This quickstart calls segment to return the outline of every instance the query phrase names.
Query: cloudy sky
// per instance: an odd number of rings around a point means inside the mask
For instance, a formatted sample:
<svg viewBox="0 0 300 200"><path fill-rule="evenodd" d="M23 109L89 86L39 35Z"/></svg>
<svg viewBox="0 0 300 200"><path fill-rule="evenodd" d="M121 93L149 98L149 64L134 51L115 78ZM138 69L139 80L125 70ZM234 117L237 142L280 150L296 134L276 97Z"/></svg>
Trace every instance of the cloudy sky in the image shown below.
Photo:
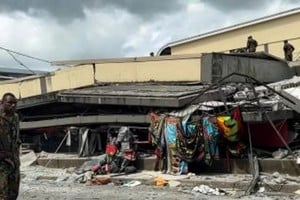
<svg viewBox="0 0 300 200"><path fill-rule="evenodd" d="M148 56L150 51L157 52L160 47L170 42L250 20L294 8L300 7L300 0L253 0L249 1L243 0L0 0L0 48L8 49L47 60L72 60L140 56ZM15 59L3 49L0 52L0 67L15 67L22 68L22 64L34 70L49 70L54 69L49 64L14 54Z"/></svg>

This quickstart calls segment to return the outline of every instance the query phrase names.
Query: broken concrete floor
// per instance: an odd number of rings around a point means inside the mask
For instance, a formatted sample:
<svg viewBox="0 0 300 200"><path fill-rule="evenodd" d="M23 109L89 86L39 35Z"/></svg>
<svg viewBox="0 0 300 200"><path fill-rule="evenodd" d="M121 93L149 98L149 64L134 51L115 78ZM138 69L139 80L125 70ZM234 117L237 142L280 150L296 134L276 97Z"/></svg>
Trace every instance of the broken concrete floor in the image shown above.
<svg viewBox="0 0 300 200"><path fill-rule="evenodd" d="M299 177L294 177L296 181L292 181L283 175L274 174L283 182L271 183L276 179L273 174L265 174L261 176L263 180L269 181L264 185L260 185L259 191L253 195L249 196L243 196L245 190L251 180L251 175L240 175L228 174L206 175L196 176L192 174L176 176L174 175L163 174L160 172L148 171L144 171L134 174L111 177L112 182L106 185L98 185L88 186L85 184L74 181L74 168L63 169L53 168L47 168L42 166L35 165L31 166L23 166L21 169L22 178L19 199L25 200L30 199L95 199L169 199L231 199L235 198L246 199L300 199L294 192L300 189L300 183L297 183ZM223 196L219 195L205 194L192 190L197 186L205 185L211 188L218 188L224 190L227 194ZM161 177L166 180L169 184L163 187L154 186L153 181L155 177ZM141 182L136 186L130 187L122 186L118 186L114 184L116 180L126 183L133 181Z"/></svg>

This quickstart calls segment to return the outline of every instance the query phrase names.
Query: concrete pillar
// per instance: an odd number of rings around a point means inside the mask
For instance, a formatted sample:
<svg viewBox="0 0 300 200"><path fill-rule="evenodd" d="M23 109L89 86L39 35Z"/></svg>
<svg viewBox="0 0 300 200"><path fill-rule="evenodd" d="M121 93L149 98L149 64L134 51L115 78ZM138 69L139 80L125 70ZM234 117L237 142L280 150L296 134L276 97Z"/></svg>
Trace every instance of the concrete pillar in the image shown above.
<svg viewBox="0 0 300 200"><path fill-rule="evenodd" d="M269 48L268 44L264 44L264 51L267 53L269 53Z"/></svg>

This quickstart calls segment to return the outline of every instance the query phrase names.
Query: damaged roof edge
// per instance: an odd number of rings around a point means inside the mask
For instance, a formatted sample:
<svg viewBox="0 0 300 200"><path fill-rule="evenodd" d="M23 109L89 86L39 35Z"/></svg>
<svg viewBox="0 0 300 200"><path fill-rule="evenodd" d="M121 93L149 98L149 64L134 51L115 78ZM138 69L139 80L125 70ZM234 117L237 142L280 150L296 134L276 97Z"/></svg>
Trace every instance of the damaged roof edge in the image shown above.
<svg viewBox="0 0 300 200"><path fill-rule="evenodd" d="M109 115L97 115L81 116L77 116L61 118L43 120L26 122L20 122L20 130L24 130L49 127L55 126L60 126L81 125L91 124L106 123L138 123L150 123L150 120L148 115L139 115L135 114L131 115L121 114L113 114Z"/></svg>
<svg viewBox="0 0 300 200"><path fill-rule="evenodd" d="M149 124L150 122L149 115L137 114L131 114L133 115L125 114L112 114L108 115L95 115L81 116L65 117L53 119L39 120L38 121L20 122L20 130L26 130L39 128L43 128L55 126L61 126L82 125L90 124L107 123L128 123L135 124L139 123L144 124ZM267 112L271 120L288 119L293 118L293 111L289 110L282 110L278 111L271 111ZM260 115L256 112L242 112L242 115L245 122L256 122L267 121L263 114Z"/></svg>
<svg viewBox="0 0 300 200"><path fill-rule="evenodd" d="M117 63L136 62L155 61L166 60L187 59L196 58L199 58L203 55L201 54L184 54L182 55L178 55L162 56L155 56L153 57L149 56L137 57L117 58L112 58L96 59L76 60L53 61L52 60L51 65L58 65L56 66L63 65L77 65L94 64L113 63Z"/></svg>
<svg viewBox="0 0 300 200"><path fill-rule="evenodd" d="M251 53L227 53L219 52L205 53L201 54L204 56L210 54L216 54L230 56L234 56L245 57L252 58L265 59L278 61L282 62L287 63L287 61L281 58L276 56L263 51L257 51L259 52ZM288 64L287 65L288 67Z"/></svg>

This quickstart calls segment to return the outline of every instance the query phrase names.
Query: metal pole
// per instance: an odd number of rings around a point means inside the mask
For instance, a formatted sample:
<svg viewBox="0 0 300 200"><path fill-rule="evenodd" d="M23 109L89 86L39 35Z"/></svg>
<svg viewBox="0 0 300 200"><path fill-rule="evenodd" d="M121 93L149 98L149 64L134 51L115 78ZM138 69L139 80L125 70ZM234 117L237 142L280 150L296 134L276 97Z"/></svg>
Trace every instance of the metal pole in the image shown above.
<svg viewBox="0 0 300 200"><path fill-rule="evenodd" d="M269 117L267 113L265 113L265 115L269 122L272 127L276 133L279 138L285 146L290 154L294 157L295 157L295 156L290 148L284 139L281 135L279 131L277 129L272 121Z"/></svg>
<svg viewBox="0 0 300 200"><path fill-rule="evenodd" d="M63 143L66 139L68 135L67 132L59 145L56 150L55 153L56 154L61 147ZM53 159L51 159L46 163L45 167L47 167Z"/></svg>

